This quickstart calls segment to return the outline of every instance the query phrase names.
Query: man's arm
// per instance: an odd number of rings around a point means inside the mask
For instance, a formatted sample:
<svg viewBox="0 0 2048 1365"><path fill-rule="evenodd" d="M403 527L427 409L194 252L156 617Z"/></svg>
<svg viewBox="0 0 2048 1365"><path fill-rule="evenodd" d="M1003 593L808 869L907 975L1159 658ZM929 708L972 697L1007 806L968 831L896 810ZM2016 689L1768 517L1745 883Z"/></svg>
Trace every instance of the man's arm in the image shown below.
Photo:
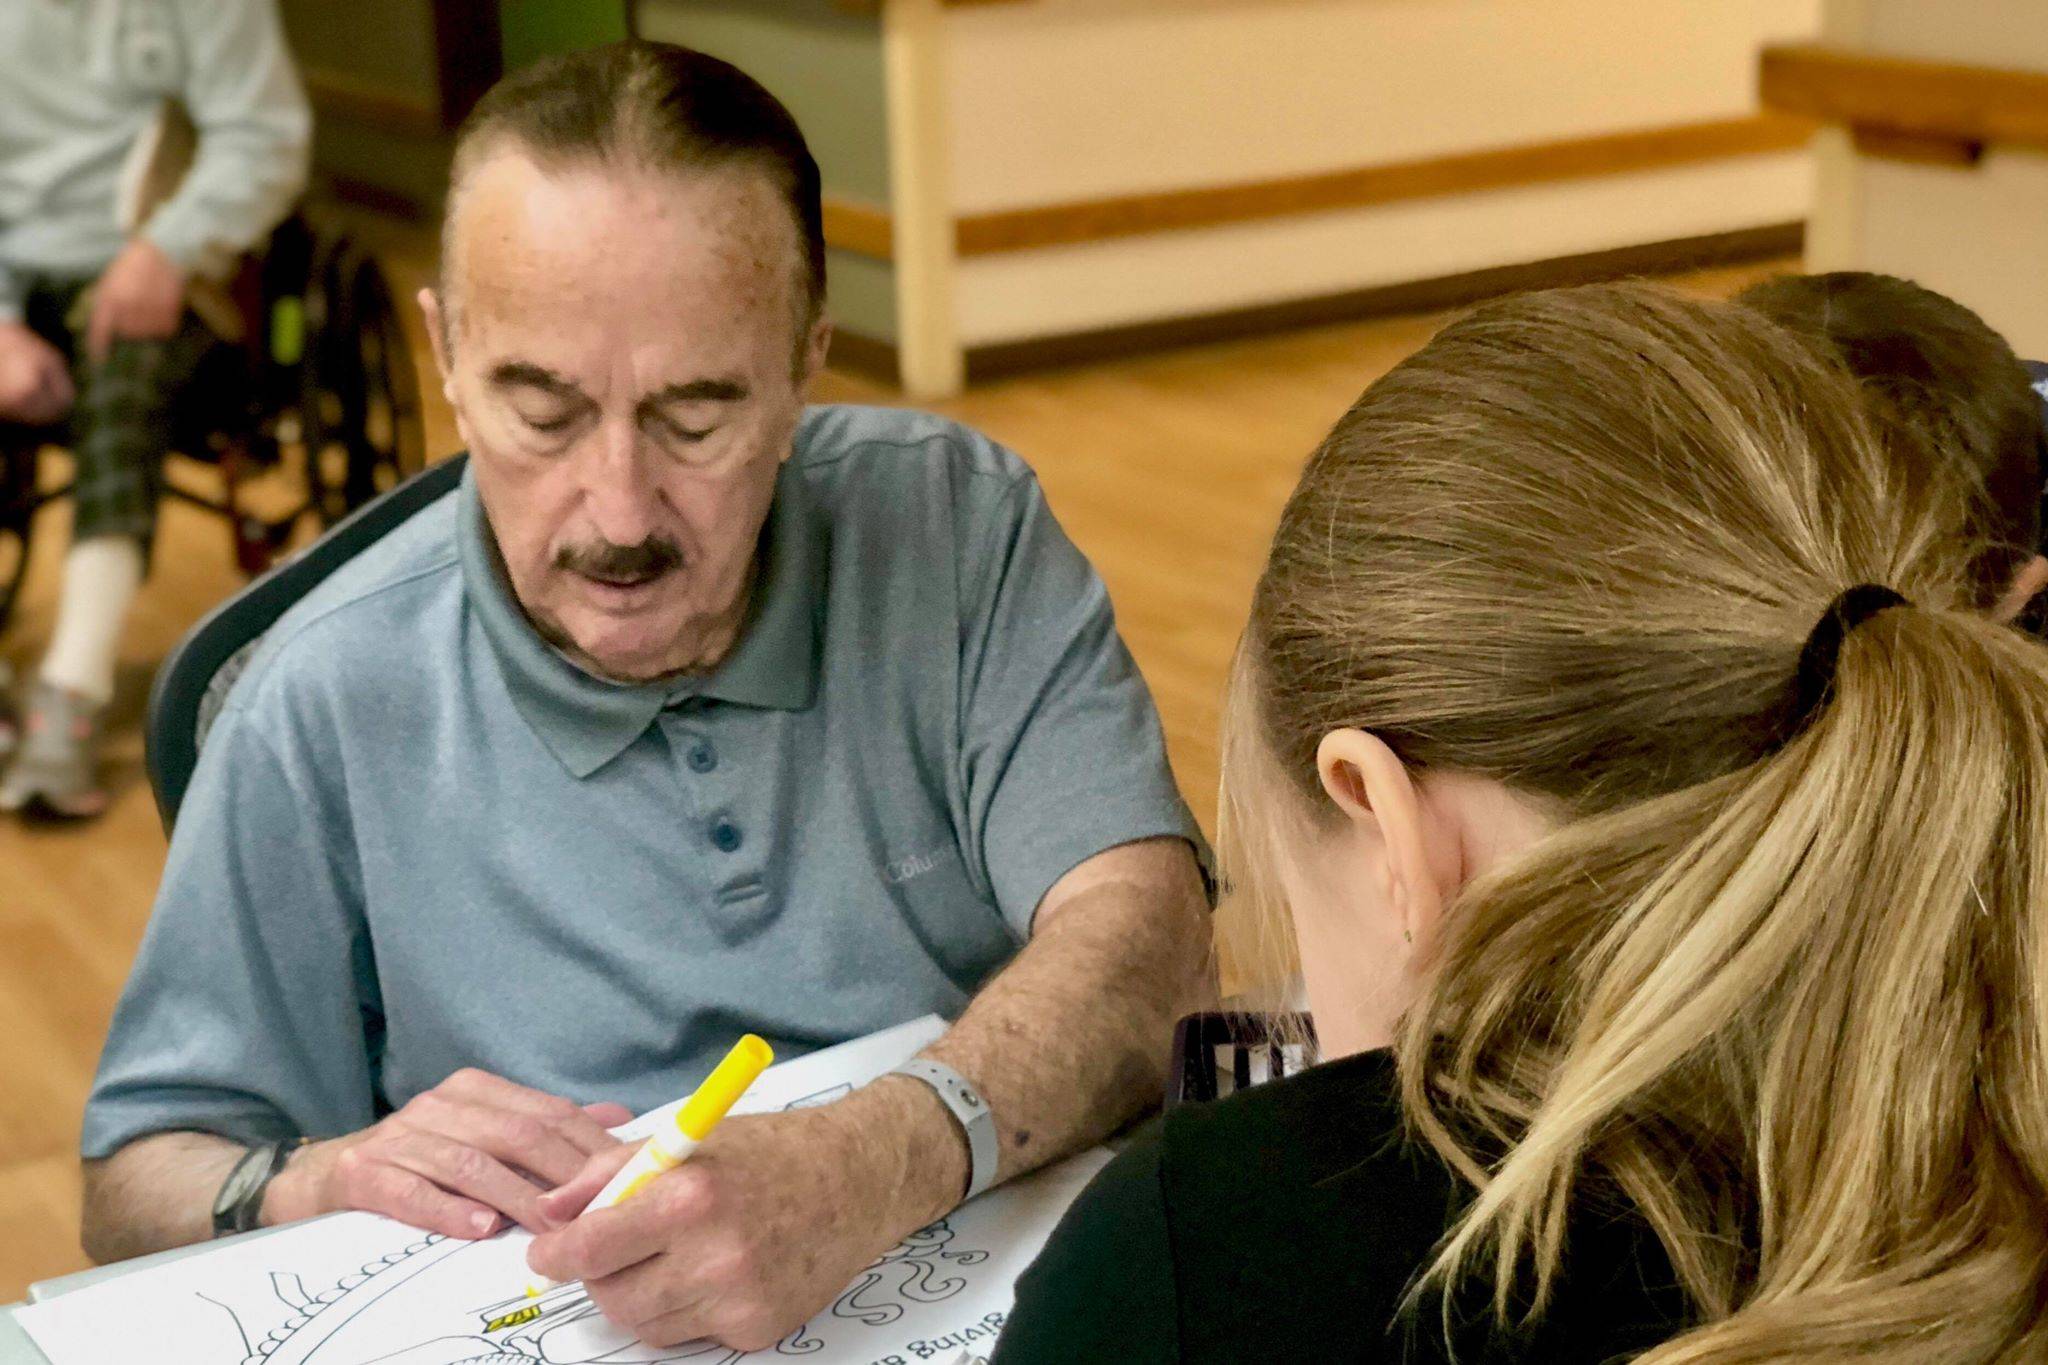
<svg viewBox="0 0 2048 1365"><path fill-rule="evenodd" d="M305 185L310 144L311 115L286 47L273 0L184 0L178 7L190 65L182 100L199 135L194 163L176 193L155 211L141 231L183 274L216 275L229 268L235 255L253 246L281 219Z"/></svg>
<svg viewBox="0 0 2048 1365"><path fill-rule="evenodd" d="M382 1008L346 791L334 777L345 769L317 684L295 673L289 657L246 674L211 735L186 796L152 920L110 1029L83 1124L85 1244L100 1259L159 1250L209 1237L213 1200L246 1144L310 1136L267 1189L260 1220L270 1224L348 1208L373 1210L452 1237L475 1237L515 1220L539 1230L538 1197L580 1171L593 1154L619 1146L605 1129L630 1117L616 1105L583 1106L476 1071L461 1071L379 1118L377 1073L366 1030Z"/></svg>
<svg viewBox="0 0 2048 1365"><path fill-rule="evenodd" d="M708 1335L736 1348L762 1349L825 1306L863 1266L959 1203L969 1170L966 1144L955 1120L928 1087L910 1078L888 1077L829 1107L727 1122L690 1161L623 1206L593 1213L535 1241L529 1264L557 1279L583 1279L605 1315L657 1346ZM1213 997L1207 900L1192 850L1179 839L1147 839L1099 853L1057 881L1040 906L1031 941L926 1055L959 1071L987 1097L1001 1132L1001 1175L1007 1179L1103 1138L1155 1102L1162 1092L1171 1023ZM609 1178L624 1155L608 1155L541 1204L551 1218L569 1219Z"/></svg>
<svg viewBox="0 0 2048 1365"><path fill-rule="evenodd" d="M629 1111L610 1103L582 1106L479 1071L459 1072L383 1120L356 1133L308 1144L295 1151L265 1192L258 1222L267 1227L344 1209L368 1210L456 1239L492 1235L512 1221L538 1232L555 1226L538 1211L542 1190L574 1176L592 1155L620 1146L607 1130L631 1118ZM103 1263L206 1240L213 1235L211 1212L216 1195L247 1147L210 1133L170 1131L139 1138L109 1157L84 1163L83 1245L89 1256Z"/></svg>
<svg viewBox="0 0 2048 1365"><path fill-rule="evenodd" d="M992 1108L1001 1140L1000 1179L1007 1180L1100 1141L1160 1101L1173 1026L1181 1016L1212 1002L1215 994L1207 897L1191 848L1179 839L1149 839L1109 850L1085 862L1055 884L1037 915L1031 942L926 1054L978 1084ZM919 1110L934 1110L948 1130L958 1127L925 1084L897 1076L886 1083ZM963 1163L951 1187L933 1175L934 1193L944 1208L956 1202L967 1173ZM954 1155L964 1159L965 1147L955 1140Z"/></svg>
<svg viewBox="0 0 2048 1365"><path fill-rule="evenodd" d="M212 1199L246 1149L243 1145L209 1133L165 1132L135 1141L110 1158L85 1161L82 1241L85 1252L97 1263L107 1263L211 1238Z"/></svg>

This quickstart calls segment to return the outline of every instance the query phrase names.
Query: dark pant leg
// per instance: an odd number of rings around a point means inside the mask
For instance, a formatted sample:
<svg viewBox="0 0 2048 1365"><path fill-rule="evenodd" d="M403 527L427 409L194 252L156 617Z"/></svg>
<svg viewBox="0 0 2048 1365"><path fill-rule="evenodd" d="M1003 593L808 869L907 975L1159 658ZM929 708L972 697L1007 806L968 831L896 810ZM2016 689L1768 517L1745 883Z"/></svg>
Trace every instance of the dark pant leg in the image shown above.
<svg viewBox="0 0 2048 1365"><path fill-rule="evenodd" d="M95 366L81 354L73 361L78 397L70 421L70 438L76 467L73 542L108 535L132 536L147 546L153 541L164 460L171 447L174 405L187 397L184 391L214 338L197 318L188 313L178 333L166 340L115 340L105 361Z"/></svg>

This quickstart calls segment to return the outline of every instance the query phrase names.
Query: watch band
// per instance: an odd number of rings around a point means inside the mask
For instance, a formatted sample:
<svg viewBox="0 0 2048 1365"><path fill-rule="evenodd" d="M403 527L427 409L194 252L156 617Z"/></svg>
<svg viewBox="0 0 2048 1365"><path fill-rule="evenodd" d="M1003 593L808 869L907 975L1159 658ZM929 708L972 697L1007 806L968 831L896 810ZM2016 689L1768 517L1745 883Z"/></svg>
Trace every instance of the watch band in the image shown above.
<svg viewBox="0 0 2048 1365"><path fill-rule="evenodd" d="M970 1174L963 1202L974 1198L995 1183L999 1161L998 1135L992 1111L980 1092L950 1067L924 1058L914 1058L897 1067L890 1073L914 1078L929 1086L961 1126L968 1142L970 1161Z"/></svg>
<svg viewBox="0 0 2048 1365"><path fill-rule="evenodd" d="M218 1237L251 1231L258 1226L264 1194L289 1157L305 1140L299 1139L258 1144L249 1148L232 1169L220 1188L212 1209L213 1236Z"/></svg>

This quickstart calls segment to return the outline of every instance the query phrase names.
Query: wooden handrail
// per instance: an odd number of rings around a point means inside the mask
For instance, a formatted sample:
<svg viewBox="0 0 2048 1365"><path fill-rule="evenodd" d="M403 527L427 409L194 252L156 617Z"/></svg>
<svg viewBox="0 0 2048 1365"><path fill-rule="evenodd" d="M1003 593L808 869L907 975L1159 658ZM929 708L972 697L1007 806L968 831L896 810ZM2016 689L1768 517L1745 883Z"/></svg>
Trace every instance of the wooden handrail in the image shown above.
<svg viewBox="0 0 2048 1365"><path fill-rule="evenodd" d="M1470 151L1265 181L1156 192L969 214L958 222L959 252L972 256L1367 207L1411 200L1588 179L1789 150L1804 146L1814 127L1809 121L1778 114L1759 114Z"/></svg>
<svg viewBox="0 0 2048 1365"><path fill-rule="evenodd" d="M2048 72L1938 62L1867 53L1817 43L1766 46L1761 57L1760 95L1767 108L1848 126L1871 146L1981 148L1989 143L2048 150Z"/></svg>
<svg viewBox="0 0 2048 1365"><path fill-rule="evenodd" d="M1163 191L971 213L955 220L957 251L971 257L1363 208L1412 200L1573 181L1794 150L1805 145L1814 128L1812 121L1775 112L1492 148L1263 181ZM823 206L825 237L830 246L875 259L893 258L894 226L887 208L828 195Z"/></svg>

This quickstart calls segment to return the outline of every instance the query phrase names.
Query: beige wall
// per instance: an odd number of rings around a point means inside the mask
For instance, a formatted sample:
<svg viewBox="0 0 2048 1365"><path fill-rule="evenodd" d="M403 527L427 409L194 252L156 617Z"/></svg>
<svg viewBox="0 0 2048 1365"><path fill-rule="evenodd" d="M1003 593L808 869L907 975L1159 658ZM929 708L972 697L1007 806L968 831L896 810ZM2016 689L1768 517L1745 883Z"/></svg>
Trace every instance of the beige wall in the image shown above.
<svg viewBox="0 0 2048 1365"><path fill-rule="evenodd" d="M1902 275L1951 295L1980 313L2025 355L2048 358L2048 157L2033 151L1992 147L1976 168L1915 164L1858 155L1845 134L1833 130L1818 142L1818 192L1808 260L1815 269L1867 269ZM2048 3L2026 0L1829 0L1824 24L1828 41L1863 50L1916 58L2048 71Z"/></svg>
<svg viewBox="0 0 2048 1365"><path fill-rule="evenodd" d="M1027 5L949 8L944 29L952 200L965 213L1264 180L1494 148L1752 114L1757 51L1764 42L1813 36L1820 0L1198 0L1039 0ZM1800 219L1811 203L1809 158L1791 152L1669 170L962 260L955 284L960 340L968 346L1332 293L1495 266Z"/></svg>
<svg viewBox="0 0 2048 1365"><path fill-rule="evenodd" d="M1868 50L1928 59L1999 66L2048 69L2048 6L2038 0L1829 0L1825 18L1826 38Z"/></svg>
<svg viewBox="0 0 2048 1365"><path fill-rule="evenodd" d="M1193 0L1037 0L1029 4L960 7L948 15L954 201L963 212L1278 177L1753 112L1757 47L1764 41L1812 35L1819 20L1815 0Z"/></svg>

